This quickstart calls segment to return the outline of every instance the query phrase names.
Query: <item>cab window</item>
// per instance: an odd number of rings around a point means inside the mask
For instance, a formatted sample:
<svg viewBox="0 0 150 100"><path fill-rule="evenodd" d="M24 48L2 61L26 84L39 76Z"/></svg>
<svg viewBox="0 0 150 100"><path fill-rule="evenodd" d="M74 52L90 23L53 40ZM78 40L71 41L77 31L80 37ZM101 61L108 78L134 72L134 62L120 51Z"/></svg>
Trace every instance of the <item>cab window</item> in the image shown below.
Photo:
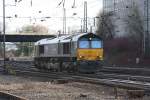
<svg viewBox="0 0 150 100"><path fill-rule="evenodd" d="M40 45L39 48L39 54L44 54L44 45Z"/></svg>
<svg viewBox="0 0 150 100"><path fill-rule="evenodd" d="M90 48L90 44L87 38L82 38L79 42L79 48Z"/></svg>
<svg viewBox="0 0 150 100"><path fill-rule="evenodd" d="M63 54L70 54L70 50L71 52L70 48L70 44L68 43L63 43Z"/></svg>
<svg viewBox="0 0 150 100"><path fill-rule="evenodd" d="M89 41L80 41L79 44L79 48L89 48Z"/></svg>
<svg viewBox="0 0 150 100"><path fill-rule="evenodd" d="M91 41L91 48L102 48L102 44L101 41Z"/></svg>
<svg viewBox="0 0 150 100"><path fill-rule="evenodd" d="M91 48L102 48L102 41L101 40L97 38L93 38L91 42Z"/></svg>

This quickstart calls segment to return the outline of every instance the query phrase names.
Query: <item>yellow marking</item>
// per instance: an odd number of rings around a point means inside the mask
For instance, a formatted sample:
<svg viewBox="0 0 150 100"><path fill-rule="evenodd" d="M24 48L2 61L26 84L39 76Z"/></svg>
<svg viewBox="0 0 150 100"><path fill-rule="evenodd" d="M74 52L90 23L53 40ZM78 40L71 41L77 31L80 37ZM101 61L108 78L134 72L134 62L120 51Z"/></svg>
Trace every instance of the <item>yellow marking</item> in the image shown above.
<svg viewBox="0 0 150 100"><path fill-rule="evenodd" d="M103 60L103 49L78 49L77 52L77 59L80 60Z"/></svg>

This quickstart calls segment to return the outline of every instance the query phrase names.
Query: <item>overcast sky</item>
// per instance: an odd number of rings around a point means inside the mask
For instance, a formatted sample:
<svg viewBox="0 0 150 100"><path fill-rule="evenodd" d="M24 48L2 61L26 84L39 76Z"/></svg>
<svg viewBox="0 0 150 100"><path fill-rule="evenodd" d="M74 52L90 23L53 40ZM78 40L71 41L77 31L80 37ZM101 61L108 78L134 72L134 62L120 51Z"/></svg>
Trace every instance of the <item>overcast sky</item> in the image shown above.
<svg viewBox="0 0 150 100"><path fill-rule="evenodd" d="M63 16L62 9L62 5L58 6L58 4L63 0L32 0L32 3L31 0L20 0L20 2L15 3L15 0L5 0L6 2L6 16L10 16L13 17L9 19L8 17L6 20L7 28L7 32L11 32L22 27L24 25L32 25L33 23L36 24L40 24L44 25L49 28L50 31L55 31L62 30L62 14ZM81 23L81 19L79 18L83 18L84 0L75 0L75 4L75 8L72 8L74 1L74 0L65 0L66 16L70 18L67 18L67 27L73 28L71 27L78 28L79 28ZM102 10L102 0L87 0L88 8L88 17L92 18L93 17L97 16L97 15L101 8ZM42 22L40 21L45 19L41 17L48 17L48 16L52 18L46 19L47 20ZM0 15L1 16L2 16L2 0L1 0L0 7L1 12ZM87 24L92 24L92 19L90 20L89 18L89 23ZM77 13L77 15L73 16L73 13ZM17 16L17 18L15 18L15 13ZM2 21L2 17L1 17L1 21ZM14 6L15 5L17 6ZM42 12L39 12L40 11Z"/></svg>

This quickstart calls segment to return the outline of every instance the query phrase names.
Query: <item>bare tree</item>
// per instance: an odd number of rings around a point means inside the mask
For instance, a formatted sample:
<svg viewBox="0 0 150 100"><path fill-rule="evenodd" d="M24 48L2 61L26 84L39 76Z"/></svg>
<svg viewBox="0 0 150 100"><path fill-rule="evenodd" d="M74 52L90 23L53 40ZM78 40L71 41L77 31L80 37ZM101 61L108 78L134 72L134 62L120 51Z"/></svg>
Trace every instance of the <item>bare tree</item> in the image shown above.
<svg viewBox="0 0 150 100"><path fill-rule="evenodd" d="M98 21L97 28L98 26L97 30L97 34L103 38L104 39L113 39L115 36L115 26L112 18L113 14L114 13L108 12L106 13L99 13L98 16L99 20Z"/></svg>
<svg viewBox="0 0 150 100"><path fill-rule="evenodd" d="M33 32L36 33L48 33L48 28L44 26L40 25L35 25L37 26L33 26Z"/></svg>
<svg viewBox="0 0 150 100"><path fill-rule="evenodd" d="M26 25L28 26L23 26L20 33L33 33L33 25Z"/></svg>
<svg viewBox="0 0 150 100"><path fill-rule="evenodd" d="M143 42L144 34L144 20L141 18L143 18L140 14L140 12L138 8L139 7L135 5L133 6L131 7L133 8L129 8L129 12L130 10L128 17L127 15L126 23L127 21L126 28L128 32L127 36L130 40L136 47L138 51L139 55L144 54L142 53L143 49L143 44L144 40Z"/></svg>
<svg viewBox="0 0 150 100"><path fill-rule="evenodd" d="M142 41L143 40L144 28L144 22L141 15L140 14L140 10L139 12L138 6L134 6L131 8L129 8L130 13L129 14L127 17L126 21L127 23L126 28L128 32L127 36L133 38L131 39L135 41L139 42L137 41Z"/></svg>
<svg viewBox="0 0 150 100"><path fill-rule="evenodd" d="M28 26L23 26L20 32L21 33L25 33L38 34L44 34L42 33L47 34L48 32L48 28L44 26L40 25L26 25Z"/></svg>

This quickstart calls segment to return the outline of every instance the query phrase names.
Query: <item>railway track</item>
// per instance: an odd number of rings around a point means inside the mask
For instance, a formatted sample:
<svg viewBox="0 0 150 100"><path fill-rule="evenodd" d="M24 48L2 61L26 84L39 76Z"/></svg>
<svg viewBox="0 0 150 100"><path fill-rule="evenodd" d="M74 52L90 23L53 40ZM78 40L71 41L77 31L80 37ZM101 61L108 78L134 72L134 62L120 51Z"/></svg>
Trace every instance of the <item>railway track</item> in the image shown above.
<svg viewBox="0 0 150 100"><path fill-rule="evenodd" d="M69 74L64 75L64 73L62 76L62 73L56 74L52 73L54 74L37 73L37 72L33 74L34 73L27 72L23 72L24 76L26 73L26 75L30 75L31 76L30 74L32 74L32 76L48 78L53 79L57 81L58 80L68 81L81 82L88 83L97 84L111 86L119 88L131 89L140 90L138 89L142 90L146 90L149 91L150 89L150 83L148 82L135 81L122 79L110 78L103 78L105 77L101 78L93 77L94 76L90 77L88 74L88 76L74 75L67 75ZM22 73L21 71L21 73L19 72L21 75Z"/></svg>
<svg viewBox="0 0 150 100"><path fill-rule="evenodd" d="M26 98L12 94L6 92L0 91L0 100L28 100Z"/></svg>
<svg viewBox="0 0 150 100"><path fill-rule="evenodd" d="M150 77L149 76L145 76L131 75L123 74L109 73L98 73L97 77L98 76L105 77L106 78L110 78L121 79L135 81L148 82L150 82Z"/></svg>
<svg viewBox="0 0 150 100"><path fill-rule="evenodd" d="M110 70L110 67L109 70L103 69L99 72L95 74L87 74L71 73L57 72L56 73L54 72L52 73L39 71L35 68L34 67L32 62L21 62L17 61L19 62L9 62L9 63L11 67L14 71L16 75L22 75L33 76L46 78L60 80L77 81L83 82L87 82L96 84L100 84L112 86L117 87L131 89L139 89L150 90L150 77L148 76L139 76L126 73L124 74L120 74L118 70L118 73L114 72L113 71L115 70ZM131 70L129 69L124 69L127 70ZM119 67L118 69L120 70Z"/></svg>
<svg viewBox="0 0 150 100"><path fill-rule="evenodd" d="M84 74L72 74L56 73L48 73L36 72L24 71L16 70L16 75L20 75L19 76L23 74L23 75L32 76L46 78L48 78L52 80L55 79L53 80L58 80L73 81L90 83L95 84L100 84L104 85L117 87L120 88L133 89L137 89L148 90L149 92L150 88L150 83L148 82L135 81L122 79L115 78L109 77L111 78L100 76L96 76Z"/></svg>
<svg viewBox="0 0 150 100"><path fill-rule="evenodd" d="M138 68L134 67L134 68L129 66L127 67L110 67L104 66L101 70L101 72L108 73L113 73L120 74L133 75L146 76L150 76L150 69L146 68Z"/></svg>

